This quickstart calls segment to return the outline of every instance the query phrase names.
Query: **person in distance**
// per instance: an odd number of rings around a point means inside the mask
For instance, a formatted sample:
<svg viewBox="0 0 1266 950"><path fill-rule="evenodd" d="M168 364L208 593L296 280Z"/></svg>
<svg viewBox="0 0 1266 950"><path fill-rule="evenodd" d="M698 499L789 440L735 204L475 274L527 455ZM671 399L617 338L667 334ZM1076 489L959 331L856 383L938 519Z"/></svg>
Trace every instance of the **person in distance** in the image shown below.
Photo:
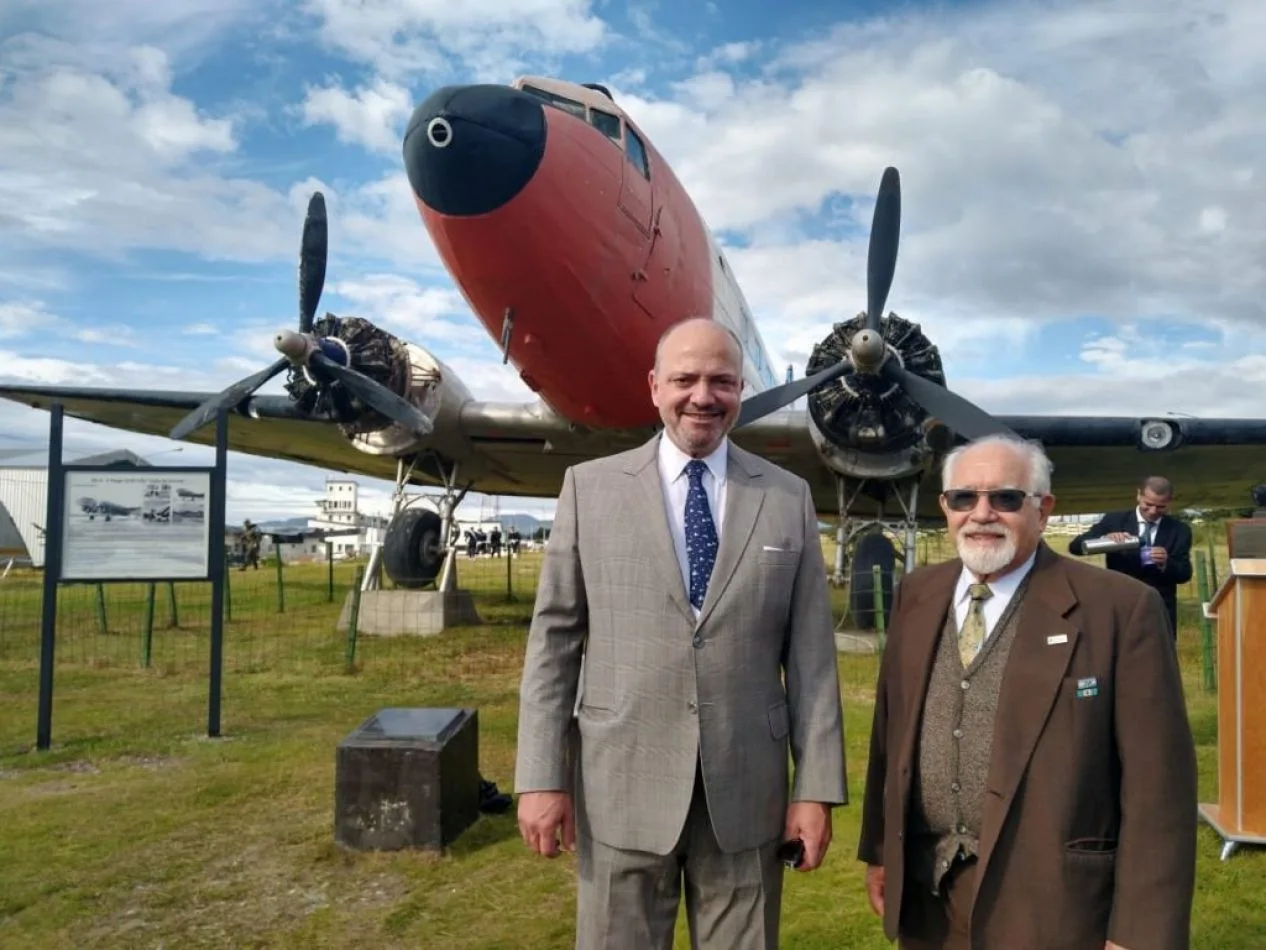
<svg viewBox="0 0 1266 950"><path fill-rule="evenodd" d="M1136 548L1105 553L1105 567L1138 579L1156 589L1164 602L1170 622L1171 636L1177 637L1177 586L1188 582L1193 574L1191 560L1192 532L1190 526L1169 514L1173 499L1173 489L1169 480L1160 476L1149 476L1138 488L1136 508L1107 513L1087 531L1073 539L1069 545L1069 553L1078 556L1086 554L1085 542L1102 536L1119 542L1139 537L1140 545Z"/></svg>

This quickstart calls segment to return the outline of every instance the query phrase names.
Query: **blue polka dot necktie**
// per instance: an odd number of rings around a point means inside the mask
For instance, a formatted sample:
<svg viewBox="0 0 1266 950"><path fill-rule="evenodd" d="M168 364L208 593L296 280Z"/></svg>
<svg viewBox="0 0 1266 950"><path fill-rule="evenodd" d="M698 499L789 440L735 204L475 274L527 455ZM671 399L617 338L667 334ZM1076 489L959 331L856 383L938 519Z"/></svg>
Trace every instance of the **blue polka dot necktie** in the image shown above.
<svg viewBox="0 0 1266 950"><path fill-rule="evenodd" d="M702 477L707 467L703 461L694 458L685 466L689 484L685 508L685 535L690 579L689 600L696 609L702 609L718 548L718 537L702 482Z"/></svg>

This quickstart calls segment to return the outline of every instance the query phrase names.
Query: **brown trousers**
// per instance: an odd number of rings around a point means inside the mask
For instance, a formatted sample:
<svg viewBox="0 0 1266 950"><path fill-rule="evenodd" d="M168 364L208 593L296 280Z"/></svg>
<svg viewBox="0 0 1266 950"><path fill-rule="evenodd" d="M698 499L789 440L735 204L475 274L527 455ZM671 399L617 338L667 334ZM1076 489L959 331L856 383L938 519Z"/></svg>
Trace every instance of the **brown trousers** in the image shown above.
<svg viewBox="0 0 1266 950"><path fill-rule="evenodd" d="M975 859L965 862L956 862L942 881L939 896L931 893L927 888L908 881L905 888L898 943L900 950L970 950L969 913L976 872Z"/></svg>

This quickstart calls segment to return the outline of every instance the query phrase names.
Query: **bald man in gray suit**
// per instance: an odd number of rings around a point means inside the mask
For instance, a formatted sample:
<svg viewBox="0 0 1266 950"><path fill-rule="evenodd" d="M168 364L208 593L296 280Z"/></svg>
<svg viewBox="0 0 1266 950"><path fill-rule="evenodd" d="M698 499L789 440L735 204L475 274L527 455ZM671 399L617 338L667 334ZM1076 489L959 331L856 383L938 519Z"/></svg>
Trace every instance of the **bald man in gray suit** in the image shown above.
<svg viewBox="0 0 1266 950"><path fill-rule="evenodd" d="M674 326L661 341L649 385L666 430L638 449L567 470L542 570L522 678L516 777L520 829L528 846L547 857L574 846L578 852L577 949L582 950L663 950L671 946L683 883L694 946L711 950L772 950L778 945L783 866L777 850L784 841L803 841L802 871L819 867L831 839L831 806L847 803L841 710L832 619L814 506L804 480L732 445L727 436L737 417L741 388L741 349L730 331L708 319L692 319Z"/></svg>

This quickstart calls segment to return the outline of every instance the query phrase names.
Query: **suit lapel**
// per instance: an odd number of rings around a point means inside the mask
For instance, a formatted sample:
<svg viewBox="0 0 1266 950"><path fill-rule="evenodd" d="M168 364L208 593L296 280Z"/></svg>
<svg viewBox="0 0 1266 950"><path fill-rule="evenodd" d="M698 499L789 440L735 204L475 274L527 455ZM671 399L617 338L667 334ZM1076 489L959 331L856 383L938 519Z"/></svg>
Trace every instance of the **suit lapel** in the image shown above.
<svg viewBox="0 0 1266 950"><path fill-rule="evenodd" d="M901 645L900 683L908 685L912 708L904 710L904 730L899 740L897 761L907 764L906 777L913 772L916 745L921 726L924 701L927 687L955 586L962 569L961 561L955 560L929 570L940 572L930 576L920 589L918 598L907 608L909 618L903 617L900 631ZM908 788L902 791L903 802Z"/></svg>
<svg viewBox="0 0 1266 950"><path fill-rule="evenodd" d="M625 469L634 484L635 507L645 516L632 518L629 530L639 532L653 552L652 560L661 574L663 582L671 600L693 624L694 617L678 564L677 555L669 526L658 462L658 439L662 436L656 436L630 457L630 465Z"/></svg>
<svg viewBox="0 0 1266 950"><path fill-rule="evenodd" d="M700 625L706 621L729 585L750 539L764 500L764 491L759 482L759 474L748 467L742 452L731 442L728 448L726 499L719 547L699 619Z"/></svg>
<svg viewBox="0 0 1266 950"><path fill-rule="evenodd" d="M976 881L982 881L992 852L1018 786L1057 697L1079 635L1078 628L1066 618L1077 602L1062 565L1062 559L1042 542L1017 619L1017 629L1005 670L997 708L980 835L980 868Z"/></svg>

